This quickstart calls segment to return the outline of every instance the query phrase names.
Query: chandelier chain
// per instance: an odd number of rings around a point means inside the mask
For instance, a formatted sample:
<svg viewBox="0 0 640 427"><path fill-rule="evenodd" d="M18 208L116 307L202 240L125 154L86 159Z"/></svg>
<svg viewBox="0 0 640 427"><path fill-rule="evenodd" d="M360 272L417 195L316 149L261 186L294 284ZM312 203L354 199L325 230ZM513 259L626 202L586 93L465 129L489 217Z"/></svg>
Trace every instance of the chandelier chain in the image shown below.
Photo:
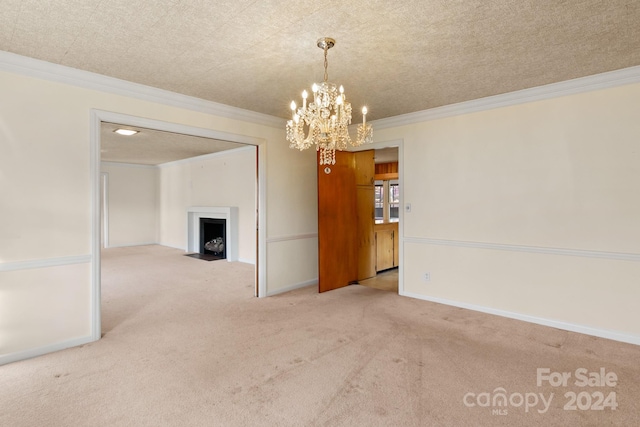
<svg viewBox="0 0 640 427"><path fill-rule="evenodd" d="M327 69L328 67L328 63L327 54L329 47L327 44L325 44L324 49L324 82L327 82L328 80L328 73Z"/></svg>

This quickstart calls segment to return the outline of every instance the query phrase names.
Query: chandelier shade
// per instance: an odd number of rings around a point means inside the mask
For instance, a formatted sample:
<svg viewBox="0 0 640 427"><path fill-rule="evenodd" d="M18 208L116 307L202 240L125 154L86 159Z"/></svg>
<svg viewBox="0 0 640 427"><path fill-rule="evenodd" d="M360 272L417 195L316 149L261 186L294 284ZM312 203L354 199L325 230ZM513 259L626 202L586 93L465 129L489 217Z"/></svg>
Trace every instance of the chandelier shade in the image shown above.
<svg viewBox="0 0 640 427"><path fill-rule="evenodd" d="M335 150L345 150L348 145L357 146L372 142L372 126L366 123L367 107L362 108L363 121L357 128L357 137L354 142L350 137L348 129L352 119L352 106L346 99L343 86L338 86L328 81L328 69L327 51L336 44L334 39L325 37L318 40L317 45L324 50L324 81L318 84L314 83L311 89L311 99L307 102L309 95L305 89L302 93L302 106L298 108L295 101L291 101L292 119L287 121L286 130L286 136L291 148L302 150L315 146L320 154L320 165L335 165Z"/></svg>

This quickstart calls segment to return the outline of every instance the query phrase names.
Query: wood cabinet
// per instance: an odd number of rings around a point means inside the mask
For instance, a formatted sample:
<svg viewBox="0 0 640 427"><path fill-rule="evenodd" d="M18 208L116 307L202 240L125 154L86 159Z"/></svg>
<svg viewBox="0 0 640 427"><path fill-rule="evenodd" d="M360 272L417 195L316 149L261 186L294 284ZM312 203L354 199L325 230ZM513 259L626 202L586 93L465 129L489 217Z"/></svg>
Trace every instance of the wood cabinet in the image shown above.
<svg viewBox="0 0 640 427"><path fill-rule="evenodd" d="M374 149L354 153L356 166L356 206L358 250L358 271L357 280L363 280L376 276L375 264L376 260L374 226L375 215L374 192L374 173L375 169L374 158Z"/></svg>
<svg viewBox="0 0 640 427"><path fill-rule="evenodd" d="M398 226L397 222L388 223L375 224L374 228L375 232L376 258L376 272L396 267L399 265L399 249Z"/></svg>
<svg viewBox="0 0 640 427"><path fill-rule="evenodd" d="M388 163L381 163L375 164L375 168L374 175L375 180L386 180L397 179L399 178L398 167L398 162L390 162Z"/></svg>

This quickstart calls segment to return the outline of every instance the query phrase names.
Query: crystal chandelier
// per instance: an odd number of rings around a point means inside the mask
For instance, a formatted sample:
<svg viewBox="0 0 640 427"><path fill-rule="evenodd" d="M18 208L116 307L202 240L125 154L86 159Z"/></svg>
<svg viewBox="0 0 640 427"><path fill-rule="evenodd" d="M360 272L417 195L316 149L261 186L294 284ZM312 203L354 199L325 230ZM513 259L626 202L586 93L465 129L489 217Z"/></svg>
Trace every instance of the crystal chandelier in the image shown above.
<svg viewBox="0 0 640 427"><path fill-rule="evenodd" d="M367 107L362 108L363 123L357 126L357 139L353 142L349 136L348 127L351 123L352 115L351 103L347 102L343 86L337 88L335 84L328 82L327 63L327 51L335 45L335 39L325 37L317 40L317 46L324 50L324 82L312 85L312 100L307 104L308 93L305 89L302 93L302 107L297 109L295 101L291 102L292 119L287 122L286 131L287 139L290 143L290 148L295 148L303 150L315 145L320 154L320 165L335 165L335 150L345 150L350 143L353 147L372 142L372 126L366 123Z"/></svg>

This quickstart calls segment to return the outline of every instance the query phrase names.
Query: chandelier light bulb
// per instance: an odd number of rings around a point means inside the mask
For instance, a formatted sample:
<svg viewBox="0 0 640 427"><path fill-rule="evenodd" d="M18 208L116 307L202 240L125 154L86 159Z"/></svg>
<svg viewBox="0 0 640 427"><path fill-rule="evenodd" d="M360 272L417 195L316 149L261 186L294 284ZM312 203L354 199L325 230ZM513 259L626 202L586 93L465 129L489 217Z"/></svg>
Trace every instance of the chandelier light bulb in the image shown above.
<svg viewBox="0 0 640 427"><path fill-rule="evenodd" d="M349 127L352 117L352 108L350 103L346 101L346 96L343 85L338 86L328 81L327 67L328 69L327 51L335 45L335 40L328 38L322 38L318 40L317 45L324 50L324 80L321 84L314 83L311 88L313 96L308 105L307 100L309 94L305 89L302 93L302 107L296 111L295 101L291 101L292 119L287 122L286 131L286 136L291 148L303 150L315 145L319 153L320 165L335 165L335 150L346 150L348 145L357 146L372 142L372 126L366 124L366 117L367 109L363 107L363 123L357 126L357 138L353 142L349 134Z"/></svg>

